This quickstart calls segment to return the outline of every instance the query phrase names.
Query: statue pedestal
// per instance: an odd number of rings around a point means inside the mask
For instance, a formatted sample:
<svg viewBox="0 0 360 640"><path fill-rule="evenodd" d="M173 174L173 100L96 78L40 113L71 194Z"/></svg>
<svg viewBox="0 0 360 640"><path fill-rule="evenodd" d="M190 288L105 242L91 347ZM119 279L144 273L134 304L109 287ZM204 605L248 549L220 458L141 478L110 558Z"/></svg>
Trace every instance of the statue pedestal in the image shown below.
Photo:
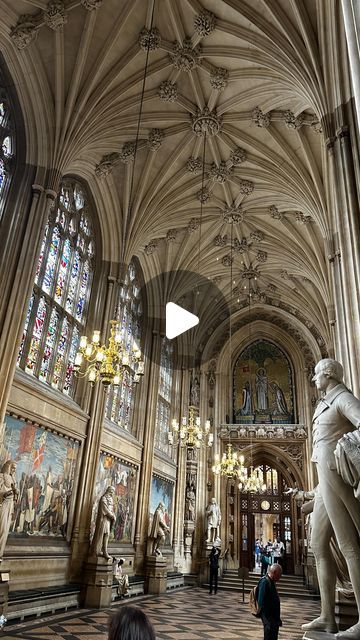
<svg viewBox="0 0 360 640"><path fill-rule="evenodd" d="M147 556L146 561L145 584L145 592L151 594L158 595L166 592L167 584L167 560L161 556Z"/></svg>
<svg viewBox="0 0 360 640"><path fill-rule="evenodd" d="M8 604L9 584L10 578L10 571L5 568L6 567L1 567L0 572L0 615L4 615L6 617L7 610Z"/></svg>
<svg viewBox="0 0 360 640"><path fill-rule="evenodd" d="M101 557L90 557L85 566L85 591L84 606L92 608L102 608L110 606L112 595L113 573L112 561Z"/></svg>
<svg viewBox="0 0 360 640"><path fill-rule="evenodd" d="M356 602L354 596L347 598L343 593L341 589L336 589L335 600L335 618L339 628L339 630L347 629L352 626L358 622L358 612Z"/></svg>

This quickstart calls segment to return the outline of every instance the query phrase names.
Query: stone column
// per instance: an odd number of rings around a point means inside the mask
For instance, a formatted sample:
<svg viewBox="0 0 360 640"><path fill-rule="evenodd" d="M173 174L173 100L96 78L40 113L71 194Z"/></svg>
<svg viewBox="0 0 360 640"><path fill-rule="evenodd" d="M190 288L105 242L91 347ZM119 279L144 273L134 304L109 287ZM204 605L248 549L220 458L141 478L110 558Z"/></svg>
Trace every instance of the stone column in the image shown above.
<svg viewBox="0 0 360 640"><path fill-rule="evenodd" d="M350 71L352 85L354 92L354 96L356 108L358 135L360 134L360 6L358 0L341 0L342 10L344 21L347 45L349 57Z"/></svg>
<svg viewBox="0 0 360 640"><path fill-rule="evenodd" d="M75 518L72 539L71 578L74 581L78 580L84 562L88 554L90 539L90 527L93 503L92 501L97 474L106 397L106 391L100 382L93 387L90 397L89 411L90 417L88 425L87 435L82 456L78 490L76 500ZM107 284L107 293L105 303L105 308L102 325L102 335L106 337L109 327L109 322L113 315L115 292L114 279L110 277Z"/></svg>
<svg viewBox="0 0 360 640"><path fill-rule="evenodd" d="M147 543L149 522L149 512L152 472L153 468L154 442L159 375L159 369L161 342L159 331L156 326L152 331L150 335L147 380L147 394L145 411L146 421L146 427L144 431L142 463L139 484L138 493L143 499L138 501L136 522L135 539L135 573L141 573L144 569L144 561Z"/></svg>

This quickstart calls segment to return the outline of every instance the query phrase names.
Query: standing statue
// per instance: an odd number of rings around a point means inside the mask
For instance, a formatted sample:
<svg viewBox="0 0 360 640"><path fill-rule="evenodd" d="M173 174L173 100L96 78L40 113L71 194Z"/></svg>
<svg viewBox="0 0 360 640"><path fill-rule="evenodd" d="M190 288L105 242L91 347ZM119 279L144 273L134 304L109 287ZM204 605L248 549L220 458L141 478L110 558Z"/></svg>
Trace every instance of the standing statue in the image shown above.
<svg viewBox="0 0 360 640"><path fill-rule="evenodd" d="M2 467L0 475L0 562L2 561L5 547L11 523L12 516L14 508L14 504L17 500L19 495L18 489L16 487L16 462L12 460L8 460Z"/></svg>
<svg viewBox="0 0 360 640"><path fill-rule="evenodd" d="M161 501L155 511L151 527L150 538L154 540L153 545L152 551L152 555L162 556L160 548L164 543L166 535L166 533L170 533L170 529L167 525L165 519L165 507Z"/></svg>
<svg viewBox="0 0 360 640"><path fill-rule="evenodd" d="M196 520L195 519L195 502L196 498L194 490L194 486L192 484L187 487L186 491L185 500L185 520L192 521Z"/></svg>
<svg viewBox="0 0 360 640"><path fill-rule="evenodd" d="M334 536L340 550L345 558L358 609L360 613L360 506L351 486L347 484L337 470L334 451L339 440L354 427L360 427L360 403L342 382L343 376L343 369L340 363L332 359L323 359L316 365L314 379L317 388L325 394L317 406L313 418L313 448L312 461L316 464L319 484L315 494L312 521L311 546L315 557L321 598L321 615L311 622L302 626L303 629L332 633L338 631L335 619L335 599L336 569L331 550L331 538ZM360 621L349 629L338 633L337 640L360 640Z"/></svg>
<svg viewBox="0 0 360 640"><path fill-rule="evenodd" d="M242 392L242 405L240 411L240 415L249 415L253 413L252 400L252 395L251 386L249 381L245 381Z"/></svg>
<svg viewBox="0 0 360 640"><path fill-rule="evenodd" d="M108 552L108 544L111 527L115 521L116 517L114 510L114 501L113 497L116 489L112 486L109 486L101 497L99 501L94 535L92 543L92 555L110 560L111 558Z"/></svg>
<svg viewBox="0 0 360 640"><path fill-rule="evenodd" d="M219 534L219 530L221 522L221 515L220 508L217 503L215 498L212 498L209 504L206 509L207 525L207 542L213 543L217 540L220 539Z"/></svg>
<svg viewBox="0 0 360 640"><path fill-rule="evenodd" d="M279 414L280 415L288 414L288 410L285 397L283 392L280 386L275 381L268 384L274 396L274 403L275 407L274 412L275 415Z"/></svg>

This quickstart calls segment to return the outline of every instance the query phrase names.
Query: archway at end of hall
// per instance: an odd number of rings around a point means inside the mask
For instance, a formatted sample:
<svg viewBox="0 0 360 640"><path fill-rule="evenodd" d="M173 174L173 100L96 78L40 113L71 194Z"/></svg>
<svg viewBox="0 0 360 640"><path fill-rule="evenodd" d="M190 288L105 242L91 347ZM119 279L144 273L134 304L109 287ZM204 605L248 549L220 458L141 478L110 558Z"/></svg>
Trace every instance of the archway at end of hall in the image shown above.
<svg viewBox="0 0 360 640"><path fill-rule="evenodd" d="M232 555L235 566L246 567L252 570L261 568L256 564L255 549L255 542L258 538L264 547L278 538L284 543L284 554L280 560L283 565L284 572L288 574L301 574L303 569L304 554L303 541L304 537L303 524L299 505L289 496L284 493L287 488L295 486L302 489L304 485L301 469L295 465L288 454L274 445L269 445L267 451L253 450L253 463L267 488L263 492L255 494L240 491L236 480L229 480L227 490L228 520L230 524L230 531L229 538L232 542Z"/></svg>

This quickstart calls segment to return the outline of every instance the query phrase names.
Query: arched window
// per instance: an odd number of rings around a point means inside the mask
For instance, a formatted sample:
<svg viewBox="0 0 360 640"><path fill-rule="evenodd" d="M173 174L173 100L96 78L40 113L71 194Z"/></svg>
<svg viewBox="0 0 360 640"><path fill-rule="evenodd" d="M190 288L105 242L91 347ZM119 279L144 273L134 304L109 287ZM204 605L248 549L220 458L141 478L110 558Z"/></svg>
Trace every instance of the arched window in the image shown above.
<svg viewBox="0 0 360 640"><path fill-rule="evenodd" d="M9 103L3 84L2 78L0 74L0 220L3 213L7 192L8 193L14 165L15 145L11 114Z"/></svg>
<svg viewBox="0 0 360 640"><path fill-rule="evenodd" d="M135 265L132 261L129 265L124 282L119 294L118 306L122 328L122 337L129 353L133 348L134 342L141 348L141 333L142 303L140 293L140 287ZM124 372L123 380L119 386L111 386L109 390L106 407L106 417L112 422L130 431L135 431L132 418L133 418L134 395L136 383L134 381L134 371L130 370Z"/></svg>
<svg viewBox="0 0 360 640"><path fill-rule="evenodd" d="M173 375L173 345L165 336L162 341L161 350L160 368L158 392L155 435L155 446L160 450L170 455L171 451L167 436L170 423L171 403L171 399Z"/></svg>
<svg viewBox="0 0 360 640"><path fill-rule="evenodd" d="M23 370L69 395L73 395L74 388L73 383L74 362L80 338L84 331L86 316L94 269L94 239L88 203L84 189L75 180L67 180L62 183L59 194L46 226L37 267L33 292L29 304L18 360L18 364Z"/></svg>

